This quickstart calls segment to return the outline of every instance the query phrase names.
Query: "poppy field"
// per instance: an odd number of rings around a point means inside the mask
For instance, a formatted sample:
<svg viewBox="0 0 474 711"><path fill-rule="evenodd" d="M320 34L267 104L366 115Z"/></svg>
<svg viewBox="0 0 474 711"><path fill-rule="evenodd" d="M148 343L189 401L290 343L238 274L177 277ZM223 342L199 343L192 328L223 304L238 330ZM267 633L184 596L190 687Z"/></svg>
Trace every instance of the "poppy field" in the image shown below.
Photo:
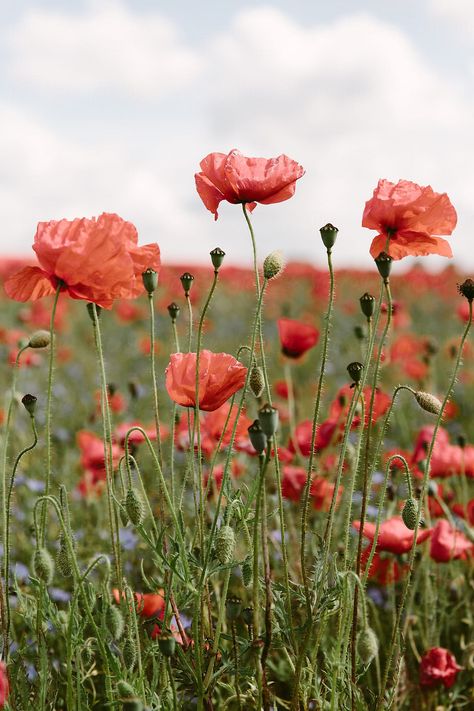
<svg viewBox="0 0 474 711"><path fill-rule="evenodd" d="M259 253L258 213L293 197L305 169L291 158L248 158L235 151L207 155L196 174L196 197L225 230L225 214L217 215L222 200L242 214L242 239L248 239L249 268L232 266L232 256L215 247L206 264L161 264L159 244L140 246L134 225L115 214L38 223L31 258L0 261L2 319L0 346L2 394L0 588L0 708L18 711L30 709L144 711L274 709L295 711L386 710L452 711L474 707L474 351L471 334L474 282L451 261L438 273L427 272L420 261L407 270L402 259L411 256L453 256L449 239L456 227L456 211L447 194L407 181L380 180L360 211L367 232L367 268L360 270L339 267L338 249L345 239L343 226L329 223L314 231L315 264L286 262L281 252Z"/></svg>

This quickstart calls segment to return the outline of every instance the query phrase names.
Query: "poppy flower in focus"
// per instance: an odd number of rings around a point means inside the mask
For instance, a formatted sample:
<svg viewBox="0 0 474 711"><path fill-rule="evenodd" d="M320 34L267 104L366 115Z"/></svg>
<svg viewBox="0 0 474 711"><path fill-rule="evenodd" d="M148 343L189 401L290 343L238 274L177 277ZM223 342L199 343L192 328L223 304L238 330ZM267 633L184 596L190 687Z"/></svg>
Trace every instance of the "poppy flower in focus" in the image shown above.
<svg viewBox="0 0 474 711"><path fill-rule="evenodd" d="M369 254L374 258L384 251L397 260L407 256L425 256L431 254L436 254L447 257L453 257L449 242L436 235L450 235L457 224L457 214L446 193L435 193L430 186L423 187L409 181L401 180L397 184L381 179L378 183L371 199L366 202L361 225L379 232L372 242Z"/></svg>
<svg viewBox="0 0 474 711"><path fill-rule="evenodd" d="M270 204L281 202L291 198L295 192L296 182L305 172L302 166L285 155L268 159L243 156L238 150L234 149L227 154L214 152L206 156L200 163L201 171L195 175L196 188L206 208L213 213L216 221L218 217L217 209L221 201L225 200L233 204L245 203L250 211L254 209L257 203Z"/></svg>
<svg viewBox="0 0 474 711"><path fill-rule="evenodd" d="M428 650L423 656L420 662L420 685L428 688L436 686L442 683L447 689L454 685L458 673L462 668L457 663L454 655L445 648L436 647Z"/></svg>
<svg viewBox="0 0 474 711"><path fill-rule="evenodd" d="M296 320L285 318L280 318L278 322L279 335L283 354L290 358L297 359L317 344L319 337L319 331L312 325L302 323Z"/></svg>
<svg viewBox="0 0 474 711"><path fill-rule="evenodd" d="M2 661L0 661L0 708L3 708L6 702L9 695L10 687L8 678L6 664Z"/></svg>
<svg viewBox="0 0 474 711"><path fill-rule="evenodd" d="M448 562L453 559L465 559L468 553L474 551L474 544L471 543L462 532L452 528L447 520L441 518L437 523L433 530L430 545L430 555L432 559L438 562Z"/></svg>
<svg viewBox="0 0 474 711"><path fill-rule="evenodd" d="M199 409L207 411L214 411L220 407L236 392L244 386L247 372L247 368L237 361L232 355L225 353L214 353L208 350L204 350L200 352L199 373ZM166 370L166 388L171 399L178 404L187 407L195 407L196 385L196 353L176 353L171 355L170 362Z"/></svg>
<svg viewBox="0 0 474 711"><path fill-rule="evenodd" d="M71 221L64 219L59 221L39 222L35 236L33 248L36 253L40 266L27 266L6 280L4 287L7 294L12 299L23 302L54 294L59 284L73 298L95 303L104 308L111 308L114 300L121 298L127 299L134 298L143 293L142 272L149 268L160 271L160 251L157 244L149 244L138 248L138 237L136 227L115 214L104 213L97 218L77 218Z"/></svg>
<svg viewBox="0 0 474 711"><path fill-rule="evenodd" d="M414 532L408 529L405 525L401 517L395 516L381 523L376 547L376 551L385 551L400 555L409 552L412 546L414 538ZM374 541L376 527L375 523L366 521L363 530L363 536L371 541ZM431 529L418 530L417 544L424 542L431 534ZM354 521L353 526L359 531L361 521Z"/></svg>

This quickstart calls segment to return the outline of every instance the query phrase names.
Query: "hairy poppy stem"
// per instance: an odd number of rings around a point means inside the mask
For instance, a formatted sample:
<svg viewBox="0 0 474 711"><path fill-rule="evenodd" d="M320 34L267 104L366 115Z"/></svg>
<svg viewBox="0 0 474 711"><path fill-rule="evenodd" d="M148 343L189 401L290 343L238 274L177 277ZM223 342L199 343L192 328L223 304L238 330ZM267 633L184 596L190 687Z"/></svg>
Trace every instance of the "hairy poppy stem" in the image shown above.
<svg viewBox="0 0 474 711"><path fill-rule="evenodd" d="M159 407L155 361L155 323L154 304L153 293L148 293L149 314L150 322L150 363L153 393L153 397L155 425L157 440L157 455L161 466L163 466L160 421Z"/></svg>

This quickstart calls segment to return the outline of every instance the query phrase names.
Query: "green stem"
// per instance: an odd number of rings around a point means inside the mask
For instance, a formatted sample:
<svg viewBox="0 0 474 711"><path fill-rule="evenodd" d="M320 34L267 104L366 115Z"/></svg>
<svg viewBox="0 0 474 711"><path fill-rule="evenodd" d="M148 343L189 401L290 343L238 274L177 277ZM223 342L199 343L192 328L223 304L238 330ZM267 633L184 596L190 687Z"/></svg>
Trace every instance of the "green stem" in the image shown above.
<svg viewBox="0 0 474 711"><path fill-rule="evenodd" d="M150 321L150 362L152 383L155 425L157 440L157 454L161 467L163 462L162 455L162 448L160 423L159 406L156 374L155 361L155 323L154 306L153 293L148 293L148 297Z"/></svg>

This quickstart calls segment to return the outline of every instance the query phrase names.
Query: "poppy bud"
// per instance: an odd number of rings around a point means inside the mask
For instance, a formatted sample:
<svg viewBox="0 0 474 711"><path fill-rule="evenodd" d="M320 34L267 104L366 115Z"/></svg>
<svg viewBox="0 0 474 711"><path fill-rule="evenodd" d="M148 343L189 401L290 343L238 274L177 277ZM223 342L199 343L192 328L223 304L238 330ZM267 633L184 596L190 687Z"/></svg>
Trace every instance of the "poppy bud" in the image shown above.
<svg viewBox="0 0 474 711"><path fill-rule="evenodd" d="M119 680L117 684L117 690L121 698L135 697L135 691L131 685L127 682L123 680Z"/></svg>
<svg viewBox="0 0 474 711"><path fill-rule="evenodd" d="M406 500L404 507L402 511L402 518L405 525L409 530L415 530L417 518L419 510L419 502L415 498L411 497ZM422 525L422 521L420 518L420 525Z"/></svg>
<svg viewBox="0 0 474 711"><path fill-rule="evenodd" d="M361 660L364 665L369 665L378 654L379 645L377 637L372 627L366 626L359 634L357 642L357 650Z"/></svg>
<svg viewBox="0 0 474 711"><path fill-rule="evenodd" d="M144 706L142 701L138 697L132 696L134 697L123 698L121 699L122 703L122 711L144 711Z"/></svg>
<svg viewBox="0 0 474 711"><path fill-rule="evenodd" d="M34 416L36 408L37 401L37 397L31 394L25 394L22 399L22 403L27 411L31 415L29 416Z"/></svg>
<svg viewBox="0 0 474 711"><path fill-rule="evenodd" d="M251 607L247 607L242 610L242 617L246 625L251 625L253 621L253 608Z"/></svg>
<svg viewBox="0 0 474 711"><path fill-rule="evenodd" d="M474 281L468 277L462 284L458 285L458 289L459 293L465 297L471 304L474 299Z"/></svg>
<svg viewBox="0 0 474 711"><path fill-rule="evenodd" d="M128 390L132 399L135 400L139 399L142 394L142 388L140 384L137 379L132 379L127 383Z"/></svg>
<svg viewBox="0 0 474 711"><path fill-rule="evenodd" d="M127 497L123 498L121 502L121 506L119 510L120 519L123 526L126 527L130 521L126 506L126 498Z"/></svg>
<svg viewBox="0 0 474 711"><path fill-rule="evenodd" d="M366 317L367 319L371 319L373 315L375 307L376 298L367 292L366 292L359 298L360 305L362 312Z"/></svg>
<svg viewBox="0 0 474 711"><path fill-rule="evenodd" d="M212 263L214 267L215 272L217 272L221 266L223 262L225 255L224 251L218 247L217 247L210 252L210 254Z"/></svg>
<svg viewBox="0 0 474 711"><path fill-rule="evenodd" d="M142 274L142 278L144 287L148 294L152 294L156 289L158 285L158 273L154 270L148 267Z"/></svg>
<svg viewBox="0 0 474 711"><path fill-rule="evenodd" d="M180 307L174 302L170 303L167 308L171 319L173 323L174 323L179 315L180 311Z"/></svg>
<svg viewBox="0 0 474 711"><path fill-rule="evenodd" d="M327 250L331 250L335 243L338 234L338 230L335 226L330 223L328 223L320 228L320 232L323 243Z"/></svg>
<svg viewBox="0 0 474 711"><path fill-rule="evenodd" d="M138 526L142 524L145 517L145 508L142 500L136 489L130 488L127 492L125 500L125 508L131 522L136 526Z"/></svg>
<svg viewBox="0 0 474 711"><path fill-rule="evenodd" d="M59 549L56 558L56 565L60 573L65 577L70 577L72 574L72 567L70 562L68 550L65 542L62 535L60 539Z"/></svg>
<svg viewBox="0 0 474 711"><path fill-rule="evenodd" d="M257 419L249 426L248 431L249 437L252 445L258 454L262 454L265 449L267 445L267 438L261 427L260 421Z"/></svg>
<svg viewBox="0 0 474 711"><path fill-rule="evenodd" d="M261 428L266 436L269 438L273 437L278 428L279 420L279 414L277 409L273 407L266 403L259 411L258 415L258 419L260 423Z"/></svg>
<svg viewBox="0 0 474 711"><path fill-rule="evenodd" d="M164 656L169 658L173 656L175 652L176 648L176 641L173 635L168 633L164 633L159 636L158 641L158 645L161 652Z"/></svg>
<svg viewBox="0 0 474 711"><path fill-rule="evenodd" d="M389 277L393 260L389 254L385 252L381 252L375 259L375 263L380 275L384 281L388 281Z"/></svg>
<svg viewBox="0 0 474 711"><path fill-rule="evenodd" d="M282 254L279 250L271 253L265 258L263 266L263 273L265 279L270 280L276 277L280 274L284 267L284 259Z"/></svg>
<svg viewBox="0 0 474 711"><path fill-rule="evenodd" d="M39 349L48 347L50 344L50 332L43 330L38 330L31 335L30 339L28 344L30 348Z"/></svg>
<svg viewBox="0 0 474 711"><path fill-rule="evenodd" d="M47 585L48 585L52 582L54 574L54 563L49 551L45 548L37 548L34 553L33 557L32 566L35 577L42 581Z"/></svg>
<svg viewBox="0 0 474 711"><path fill-rule="evenodd" d="M347 370L354 383L358 384L361 378L363 370L363 365L359 362L352 362L347 366Z"/></svg>
<svg viewBox="0 0 474 711"><path fill-rule="evenodd" d="M137 657L137 650L136 643L134 638L128 634L122 649L123 657L124 662L126 667L129 671L132 671L136 663Z"/></svg>
<svg viewBox="0 0 474 711"><path fill-rule="evenodd" d="M221 564L227 564L231 562L233 558L235 546L235 535L233 529L228 525L223 525L219 530L216 537L216 555Z"/></svg>
<svg viewBox="0 0 474 711"><path fill-rule="evenodd" d="M108 605L106 612L106 625L109 632L113 640L118 640L122 637L124 630L124 622L123 617L120 611L117 607L113 607L112 605Z"/></svg>
<svg viewBox="0 0 474 711"><path fill-rule="evenodd" d="M418 391L415 395L416 400L422 409L432 414L439 415L442 410L442 404L439 399L429 393Z"/></svg>
<svg viewBox="0 0 474 711"><path fill-rule="evenodd" d="M248 555L243 563L241 568L242 574L242 580L245 587L247 587L250 585L252 578L252 560Z"/></svg>
<svg viewBox="0 0 474 711"><path fill-rule="evenodd" d="M242 600L238 597L233 596L227 597L226 604L226 610L227 618L231 621L235 621L239 617L242 610Z"/></svg>
<svg viewBox="0 0 474 711"><path fill-rule="evenodd" d="M186 272L182 274L180 278L185 295L188 296L190 290L192 286L194 280L194 276L188 272Z"/></svg>
<svg viewBox="0 0 474 711"><path fill-rule="evenodd" d="M87 304L87 310L90 318L93 323L95 322L95 314L98 320L99 319L101 315L102 308L98 305L94 303L90 302L88 303Z"/></svg>
<svg viewBox="0 0 474 711"><path fill-rule="evenodd" d="M259 398L262 394L265 386L264 377L262 369L258 366L253 366L250 374L249 381L250 388L256 398Z"/></svg>

